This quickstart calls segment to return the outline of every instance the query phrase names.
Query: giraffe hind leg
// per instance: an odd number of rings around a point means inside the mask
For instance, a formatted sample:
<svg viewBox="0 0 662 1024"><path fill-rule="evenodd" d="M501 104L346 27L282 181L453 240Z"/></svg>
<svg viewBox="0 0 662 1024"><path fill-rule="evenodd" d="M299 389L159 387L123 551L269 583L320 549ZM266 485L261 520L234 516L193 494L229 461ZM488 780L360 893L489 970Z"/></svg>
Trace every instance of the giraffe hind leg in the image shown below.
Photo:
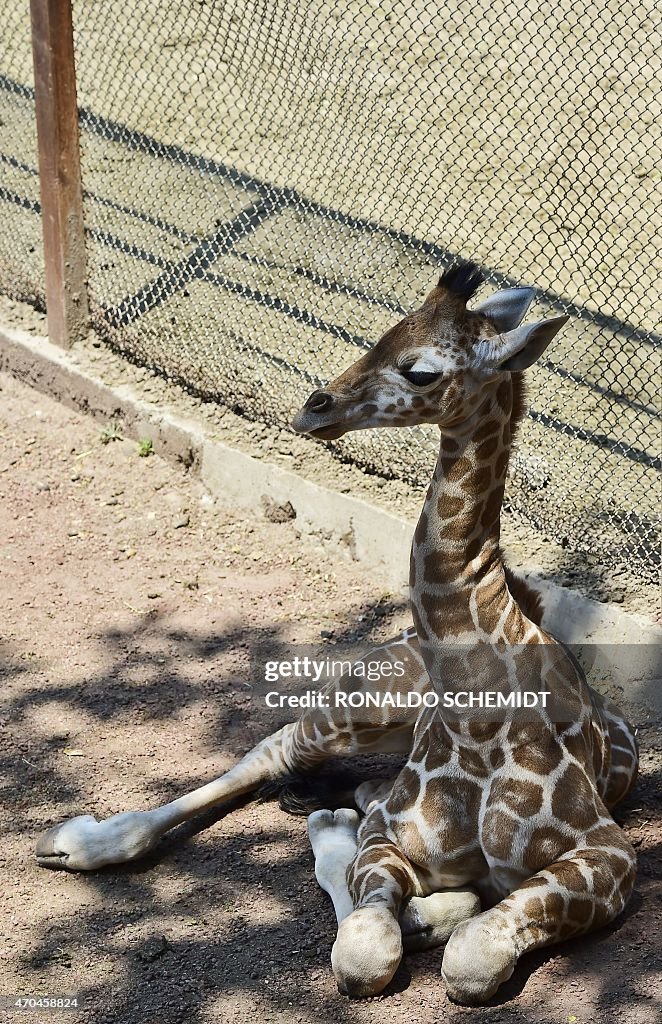
<svg viewBox="0 0 662 1024"><path fill-rule="evenodd" d="M106 865L131 861L152 850L162 836L171 829L218 805L256 791L264 784L296 772L309 772L331 756L377 751L392 752L409 752L413 722L390 721L388 716L381 721L357 724L344 711L327 717L323 712L304 713L296 723L289 724L261 742L224 775L165 805L148 811L124 812L99 822L91 815L78 816L50 829L38 838L35 856L40 866L73 870L93 870ZM400 681L401 687L415 689L426 685L425 676L418 659L413 657L407 678ZM368 654L367 658L372 659L410 639L403 634ZM338 689L351 682L351 675L338 683Z"/></svg>
<svg viewBox="0 0 662 1024"><path fill-rule="evenodd" d="M352 754L361 750L361 731L357 729L349 745L339 743L340 726L312 744L309 738L309 719L304 715L298 722L287 725L259 743L230 770L218 778L160 807L144 811L126 811L101 821L88 814L72 818L42 834L37 840L36 857L39 866L77 871L95 870L105 866L139 859L154 848L166 832L214 807L254 792L269 783L282 788L282 781L296 773L311 772L331 756ZM377 751L383 746L388 753L396 749L406 750L411 741L411 727L400 725L392 733L370 730L371 741L365 748ZM354 788L357 780L353 779L348 785L348 795ZM294 807L284 807L296 813ZM297 813L309 813L305 808Z"/></svg>
<svg viewBox="0 0 662 1024"><path fill-rule="evenodd" d="M98 822L92 815L78 816L50 829L39 837L36 847L36 859L40 866L78 871L98 869L106 865L127 862L140 858L152 849L166 832L215 806L225 803L254 791L267 780L284 775L291 769L289 754L296 724L290 724L263 740L225 774L163 806L145 811L127 811Z"/></svg>
<svg viewBox="0 0 662 1024"><path fill-rule="evenodd" d="M481 910L480 898L476 892L468 887L462 889L442 891L423 897L414 896L402 909L399 919L402 935L404 951L409 954L440 947L448 941L454 931L462 922L479 914Z"/></svg>

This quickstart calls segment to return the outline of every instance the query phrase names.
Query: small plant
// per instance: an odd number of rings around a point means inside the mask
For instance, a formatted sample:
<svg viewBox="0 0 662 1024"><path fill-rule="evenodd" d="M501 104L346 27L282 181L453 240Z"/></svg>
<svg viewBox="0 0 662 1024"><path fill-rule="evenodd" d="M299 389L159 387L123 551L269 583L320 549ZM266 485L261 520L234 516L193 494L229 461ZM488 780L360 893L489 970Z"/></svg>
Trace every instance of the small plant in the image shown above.
<svg viewBox="0 0 662 1024"><path fill-rule="evenodd" d="M106 445L113 441L122 440L123 438L120 421L112 420L103 428L99 439L101 444Z"/></svg>
<svg viewBox="0 0 662 1024"><path fill-rule="evenodd" d="M138 447L138 455L145 458L153 454L153 444L151 439L140 439Z"/></svg>

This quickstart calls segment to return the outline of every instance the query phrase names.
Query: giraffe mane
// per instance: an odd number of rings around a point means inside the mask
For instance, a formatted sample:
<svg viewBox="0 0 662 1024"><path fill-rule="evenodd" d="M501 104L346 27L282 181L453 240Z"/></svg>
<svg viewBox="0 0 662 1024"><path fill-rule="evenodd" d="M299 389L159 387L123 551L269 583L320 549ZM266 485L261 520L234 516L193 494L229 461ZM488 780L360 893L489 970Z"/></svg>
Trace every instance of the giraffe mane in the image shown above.
<svg viewBox="0 0 662 1024"><path fill-rule="evenodd" d="M511 375L513 393L512 396L512 408L510 421L511 435L511 446L516 440L519 432L519 428L527 409L528 401L528 392L527 383L525 379L524 371L513 371Z"/></svg>
<svg viewBox="0 0 662 1024"><path fill-rule="evenodd" d="M523 578L515 574L504 562L504 569L508 590L528 619L540 627L545 610L542 596ZM503 562L503 551L501 557Z"/></svg>
<svg viewBox="0 0 662 1024"><path fill-rule="evenodd" d="M516 575L505 563L503 552L501 550L501 557L503 562L508 589L525 615L540 627L544 611L543 597L521 577ZM513 392L510 424L511 430L511 446L516 441L520 425L526 411L528 399L527 386L524 371L516 371L511 374Z"/></svg>

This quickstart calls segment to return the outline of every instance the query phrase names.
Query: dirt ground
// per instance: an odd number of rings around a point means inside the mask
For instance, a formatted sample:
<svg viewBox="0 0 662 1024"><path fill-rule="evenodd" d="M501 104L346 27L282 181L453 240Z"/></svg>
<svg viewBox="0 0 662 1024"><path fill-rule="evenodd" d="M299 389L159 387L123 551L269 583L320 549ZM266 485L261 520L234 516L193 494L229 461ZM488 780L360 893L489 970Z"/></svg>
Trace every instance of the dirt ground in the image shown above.
<svg viewBox="0 0 662 1024"><path fill-rule="evenodd" d="M303 819L288 816L274 803L249 803L220 811L162 843L156 855L135 865L80 876L38 869L32 852L38 832L76 813L108 814L161 802L229 768L253 743L286 720L252 695L249 683L249 652L257 640L315 643L327 648L343 638L366 644L386 636L406 620L406 609L363 570L332 558L298 533L296 522L271 523L257 509L254 517L238 516L213 500L184 472L118 438L103 445L99 426L2 375L0 379L0 522L3 574L2 804L0 994L79 994L82 1006L77 1014L9 1015L7 1019L88 1021L103 1024L272 1021L356 1024L512 1022L654 1024L662 1011L662 887L662 809L660 801L662 730L652 716L637 710L642 756L642 779L617 817L640 852L639 875L632 904L612 928L527 958L491 1006L474 1010L451 1005L439 977L440 953L407 958L386 995L354 1003L337 994L328 960L334 932L331 905L316 884Z"/></svg>

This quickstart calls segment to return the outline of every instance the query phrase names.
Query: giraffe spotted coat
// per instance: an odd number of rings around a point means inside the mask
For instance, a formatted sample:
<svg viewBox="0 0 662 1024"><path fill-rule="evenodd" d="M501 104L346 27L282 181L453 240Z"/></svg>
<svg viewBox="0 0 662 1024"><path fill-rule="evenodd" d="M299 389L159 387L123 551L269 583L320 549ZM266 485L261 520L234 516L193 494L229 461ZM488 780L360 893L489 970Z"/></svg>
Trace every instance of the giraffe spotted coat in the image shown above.
<svg viewBox="0 0 662 1024"><path fill-rule="evenodd" d="M441 970L450 995L463 1002L485 1002L510 975L520 954L602 925L624 909L635 878L635 853L608 811L632 786L637 760L634 736L617 709L591 691L574 657L543 628L507 575L499 546L500 514L513 434L523 406L522 371L538 358L567 318L517 326L533 296L523 290L470 310L466 306L481 280L476 268L464 265L445 275L420 309L386 333L376 346L323 391L314 393L295 420L295 428L328 440L356 428L437 422L441 430L439 456L413 540L410 575L411 606L422 661L436 692L543 689L553 697L556 715L542 709L489 721L477 714L453 719L430 707L418 717L407 764L392 785L376 795L358 832L358 847L345 872L354 910L340 922L332 961L340 989L352 995L366 995L382 989L396 969L402 949L397 940L398 917L405 901L444 889L472 885L480 892L487 910L457 926L447 943ZM357 951L368 942L378 948L381 941L389 954L368 960Z"/></svg>

